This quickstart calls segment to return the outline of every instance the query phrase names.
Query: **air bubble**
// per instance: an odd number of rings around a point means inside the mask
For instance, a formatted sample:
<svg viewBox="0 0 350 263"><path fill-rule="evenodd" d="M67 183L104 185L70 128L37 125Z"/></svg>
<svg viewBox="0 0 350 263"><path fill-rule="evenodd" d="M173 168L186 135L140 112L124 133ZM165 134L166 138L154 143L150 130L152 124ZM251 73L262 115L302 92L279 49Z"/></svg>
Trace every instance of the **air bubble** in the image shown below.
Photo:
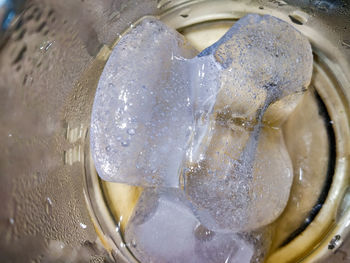
<svg viewBox="0 0 350 263"><path fill-rule="evenodd" d="M135 129L131 128L127 130L127 133L130 135L135 135L136 132Z"/></svg>
<svg viewBox="0 0 350 263"><path fill-rule="evenodd" d="M128 142L130 141L122 141L121 144L121 146L126 147L128 147L130 143Z"/></svg>

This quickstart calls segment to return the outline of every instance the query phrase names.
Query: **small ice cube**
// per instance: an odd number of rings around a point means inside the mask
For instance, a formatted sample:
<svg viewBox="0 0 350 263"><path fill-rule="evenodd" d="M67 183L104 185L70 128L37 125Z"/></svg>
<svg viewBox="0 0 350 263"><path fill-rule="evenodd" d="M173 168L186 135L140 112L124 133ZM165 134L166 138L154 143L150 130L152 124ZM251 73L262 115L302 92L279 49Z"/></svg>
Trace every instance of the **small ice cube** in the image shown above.
<svg viewBox="0 0 350 263"><path fill-rule="evenodd" d="M200 224L189 207L190 205L178 190L171 190L167 192L158 192L153 189L146 189L142 194L139 201L127 226L125 234L126 241L134 255L142 262L170 262L207 263L221 262L244 263L250 262L254 252L254 246L235 234L221 234L210 231Z"/></svg>
<svg viewBox="0 0 350 263"><path fill-rule="evenodd" d="M196 51L190 47L180 34L154 18L145 18L120 40L114 49L106 65L99 81L92 112L91 129L91 146L92 154L98 174L104 180L143 186L157 186L178 187L178 171L181 165L193 118L191 93L188 78L188 65L183 60L195 56Z"/></svg>

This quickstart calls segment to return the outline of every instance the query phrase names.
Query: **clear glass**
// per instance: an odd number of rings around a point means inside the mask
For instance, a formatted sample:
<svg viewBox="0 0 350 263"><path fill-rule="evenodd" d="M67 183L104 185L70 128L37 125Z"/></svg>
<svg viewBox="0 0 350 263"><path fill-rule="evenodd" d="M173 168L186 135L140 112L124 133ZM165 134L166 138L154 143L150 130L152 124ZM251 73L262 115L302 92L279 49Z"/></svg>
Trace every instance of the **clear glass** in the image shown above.
<svg viewBox="0 0 350 263"><path fill-rule="evenodd" d="M57 262L85 262L90 260L94 262L137 262L123 242L120 229L125 219L120 218L121 203L135 203L139 189L112 188L99 180L90 157L89 140L90 113L99 76L114 44L131 24L146 15L155 15L187 36L200 49L210 44L236 20L247 13L269 13L291 23L311 40L315 57L313 84L326 108L334 135L334 141L326 142L334 146L334 166L329 180L323 167L319 173L325 176L310 183L314 194L305 199L320 198L325 184L329 187L312 220L309 211L299 218L292 217L293 207L287 208L285 213L275 223L278 229L282 229L276 236L274 249L266 262L300 262L329 261L328 256L335 262L349 262L350 242L349 238L350 206L349 176L350 136L349 122L350 112L350 3L346 1L211 1L179 1L63 0L59 1L35 0L24 2L24 10L1 35L0 66L0 142L2 149L0 160L0 191L3 201L0 225L0 258L3 262L10 261ZM301 220L310 220L285 243L287 234L283 233L282 225L302 225ZM201 32L209 31L215 32L207 43L199 41ZM308 208L313 209L314 199Z"/></svg>

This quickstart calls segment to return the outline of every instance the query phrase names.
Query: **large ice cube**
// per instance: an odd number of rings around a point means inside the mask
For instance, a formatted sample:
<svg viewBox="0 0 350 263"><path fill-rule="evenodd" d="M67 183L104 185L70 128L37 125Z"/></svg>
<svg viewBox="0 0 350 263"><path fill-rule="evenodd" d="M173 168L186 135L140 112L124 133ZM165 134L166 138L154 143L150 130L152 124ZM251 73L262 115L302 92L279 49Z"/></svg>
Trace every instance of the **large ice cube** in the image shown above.
<svg viewBox="0 0 350 263"><path fill-rule="evenodd" d="M213 263L218 262L246 263L250 261L254 253L254 246L235 234L221 234L210 231L200 224L189 207L190 205L178 190L163 191L159 192L154 189L146 189L142 194L139 201L127 226L125 236L127 244L136 257L142 262L189 262L204 263L209 262Z"/></svg>
<svg viewBox="0 0 350 263"><path fill-rule="evenodd" d="M298 98L297 94L302 92L310 83L312 70L312 56L310 44L303 35L287 23L270 16L248 15L241 19L216 43L199 54L200 58L207 57L215 60L222 68L219 72L220 86L205 135L197 136L202 139L193 142L184 175L183 184L184 190L196 209L200 221L212 230L219 231L238 231L255 229L271 222L279 216L287 203L292 182L292 165L284 143L283 136L278 126L284 122L276 122L274 115L281 119L278 112L281 98L294 106L285 108L284 113L288 115L293 109ZM262 121L269 122L270 117L275 125L270 129ZM264 118L266 110L270 114Z"/></svg>
<svg viewBox="0 0 350 263"><path fill-rule="evenodd" d="M158 185L172 187L178 187L178 173L184 154L193 119L191 92L189 84L188 74L189 66L184 60L194 56L196 52L190 47L179 33L154 18L145 18L121 39L114 49L102 73L98 86L93 107L91 126L91 146L92 154L99 176L105 180L144 186L153 186Z"/></svg>

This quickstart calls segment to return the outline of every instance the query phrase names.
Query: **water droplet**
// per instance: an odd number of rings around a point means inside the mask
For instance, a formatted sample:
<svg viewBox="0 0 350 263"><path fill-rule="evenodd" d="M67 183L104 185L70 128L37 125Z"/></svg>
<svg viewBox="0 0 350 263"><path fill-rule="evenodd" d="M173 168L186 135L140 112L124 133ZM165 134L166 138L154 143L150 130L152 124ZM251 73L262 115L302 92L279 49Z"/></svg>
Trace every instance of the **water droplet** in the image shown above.
<svg viewBox="0 0 350 263"><path fill-rule="evenodd" d="M47 201L50 206L52 206L52 204L53 204L51 199L48 197L47 196Z"/></svg>
<svg viewBox="0 0 350 263"><path fill-rule="evenodd" d="M172 1L168 0L158 0L157 3L158 1L157 8L160 9L161 9L169 5L169 3L170 5Z"/></svg>
<svg viewBox="0 0 350 263"><path fill-rule="evenodd" d="M87 227L87 225L81 222L80 223L81 228L86 229Z"/></svg>
<svg viewBox="0 0 350 263"><path fill-rule="evenodd" d="M114 84L113 83L109 83L108 86L108 88L112 89L113 87L114 89Z"/></svg>
<svg viewBox="0 0 350 263"><path fill-rule="evenodd" d="M12 134L10 133L9 132L8 137L12 137Z"/></svg>
<svg viewBox="0 0 350 263"><path fill-rule="evenodd" d="M342 42L342 46L343 46L349 49L350 47L350 40L343 40Z"/></svg>
<svg viewBox="0 0 350 263"><path fill-rule="evenodd" d="M51 214L52 208L52 204L53 204L51 199L48 197L46 199L46 203L45 208L46 214L49 214L47 215Z"/></svg>
<svg viewBox="0 0 350 263"><path fill-rule="evenodd" d="M131 128L127 130L127 133L130 135L135 135L136 132L135 129Z"/></svg>
<svg viewBox="0 0 350 263"><path fill-rule="evenodd" d="M40 49L41 51L45 51L45 52L49 50L52 45L53 45L54 41L50 42L52 41L45 41L41 44Z"/></svg>
<svg viewBox="0 0 350 263"><path fill-rule="evenodd" d="M200 224L198 224L195 229L194 232L196 238L201 241L209 241L214 237L215 233L211 231L202 225Z"/></svg>
<svg viewBox="0 0 350 263"><path fill-rule="evenodd" d="M307 23L308 19L309 19L309 15L308 14L304 12L299 10L294 10L296 11L291 12L289 16L292 22L293 22L297 24L302 25L306 23Z"/></svg>
<svg viewBox="0 0 350 263"><path fill-rule="evenodd" d="M271 2L278 5L279 6L283 6L288 4L284 1L282 0L270 0L270 2Z"/></svg>
<svg viewBox="0 0 350 263"><path fill-rule="evenodd" d="M190 16L189 15L191 11L191 9L189 8L185 8L185 9L181 11L180 15L182 18L186 18Z"/></svg>
<svg viewBox="0 0 350 263"><path fill-rule="evenodd" d="M131 246L134 248L136 248L137 244L136 246L136 241L134 240L131 241Z"/></svg>
<svg viewBox="0 0 350 263"><path fill-rule="evenodd" d="M315 1L315 5L319 10L327 12L328 10L332 8L333 4L329 2L322 0L318 1Z"/></svg>
<svg viewBox="0 0 350 263"><path fill-rule="evenodd" d="M129 141L122 141L121 144L123 147L128 147L129 145Z"/></svg>
<svg viewBox="0 0 350 263"><path fill-rule="evenodd" d="M339 247L342 243L341 236L339 235L335 235L331 241L330 242L328 246L328 249L332 250L333 249L336 247Z"/></svg>
<svg viewBox="0 0 350 263"><path fill-rule="evenodd" d="M12 226L15 222L14 219L14 218L11 217L10 219L9 217L9 221Z"/></svg>
<svg viewBox="0 0 350 263"><path fill-rule="evenodd" d="M288 4L284 1L278 1L278 6L284 6Z"/></svg>
<svg viewBox="0 0 350 263"><path fill-rule="evenodd" d="M47 44L45 48L45 52L46 51L52 46L53 42L51 42Z"/></svg>
<svg viewBox="0 0 350 263"><path fill-rule="evenodd" d="M105 148L107 152L110 152L111 150L111 146L108 146Z"/></svg>

